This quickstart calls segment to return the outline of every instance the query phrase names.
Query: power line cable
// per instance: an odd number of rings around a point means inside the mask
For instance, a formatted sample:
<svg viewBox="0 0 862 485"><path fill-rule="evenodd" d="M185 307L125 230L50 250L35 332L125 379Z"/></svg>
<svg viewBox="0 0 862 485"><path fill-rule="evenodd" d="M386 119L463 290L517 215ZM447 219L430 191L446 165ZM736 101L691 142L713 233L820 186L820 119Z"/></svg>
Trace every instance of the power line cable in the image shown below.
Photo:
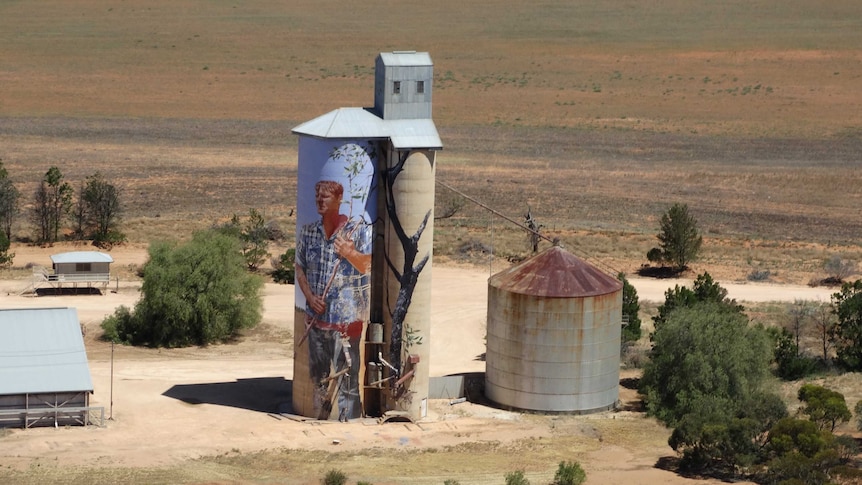
<svg viewBox="0 0 862 485"><path fill-rule="evenodd" d="M562 246L559 237L551 238L511 218L476 199L455 188L449 184L438 179L436 182L449 190L493 214L498 216L537 237L545 240L556 246ZM599 267L607 273L615 277L622 272L601 261L584 255L579 255L582 259L587 260Z"/></svg>

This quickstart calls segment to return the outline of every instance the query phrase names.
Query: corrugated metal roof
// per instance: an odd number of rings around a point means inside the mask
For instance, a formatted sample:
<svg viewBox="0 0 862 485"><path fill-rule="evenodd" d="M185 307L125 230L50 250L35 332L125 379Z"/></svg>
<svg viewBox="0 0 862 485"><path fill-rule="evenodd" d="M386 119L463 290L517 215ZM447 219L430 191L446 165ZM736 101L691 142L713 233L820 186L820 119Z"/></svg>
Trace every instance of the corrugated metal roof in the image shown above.
<svg viewBox="0 0 862 485"><path fill-rule="evenodd" d="M384 121L388 126L390 132L389 136L394 147L398 149L417 148L442 149L442 143L437 132L436 127L431 119L399 119L397 120Z"/></svg>
<svg viewBox="0 0 862 485"><path fill-rule="evenodd" d="M295 127L292 132L296 134L306 135L328 139L349 139L358 138L381 139L390 139L396 149L419 148L442 149L442 143L433 121L429 119L410 119L384 120L365 108L339 108Z"/></svg>
<svg viewBox="0 0 862 485"><path fill-rule="evenodd" d="M391 52L382 52L379 55L385 66L426 66L433 65L429 52L403 51L395 51Z"/></svg>
<svg viewBox="0 0 862 485"><path fill-rule="evenodd" d="M56 254L50 256L53 263L82 263L105 262L109 263L113 262L112 257L108 254L96 251L75 251Z"/></svg>
<svg viewBox="0 0 862 485"><path fill-rule="evenodd" d="M0 309L0 395L34 393L94 391L77 312L74 308L43 308L39 309Z"/></svg>
<svg viewBox="0 0 862 485"><path fill-rule="evenodd" d="M554 246L519 264L493 275L489 280L489 285L510 292L535 296L552 297L587 297L607 294L622 290L623 284L617 279L610 276L558 246Z"/></svg>

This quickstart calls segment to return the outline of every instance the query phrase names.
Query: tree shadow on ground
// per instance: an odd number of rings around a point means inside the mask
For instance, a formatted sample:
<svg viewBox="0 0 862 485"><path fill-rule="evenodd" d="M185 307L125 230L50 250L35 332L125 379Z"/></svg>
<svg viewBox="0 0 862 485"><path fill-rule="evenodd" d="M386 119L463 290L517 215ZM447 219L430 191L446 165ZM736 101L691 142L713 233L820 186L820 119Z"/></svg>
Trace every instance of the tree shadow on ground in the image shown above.
<svg viewBox="0 0 862 485"><path fill-rule="evenodd" d="M643 266L637 270L637 274L642 277L648 277L660 279L675 278L680 276L686 270L665 266L656 267L650 266Z"/></svg>
<svg viewBox="0 0 862 485"><path fill-rule="evenodd" d="M642 413L646 412L645 404L642 399L624 400L621 397L619 404L619 409L623 411ZM620 386L626 389L637 391L639 386L640 378L630 377L628 378L620 378Z"/></svg>
<svg viewBox="0 0 862 485"><path fill-rule="evenodd" d="M620 385L625 388L631 390L638 390L640 381L640 378L636 377L629 377L620 379Z"/></svg>
<svg viewBox="0 0 862 485"><path fill-rule="evenodd" d="M809 284L810 287L819 287L821 286L831 288L837 288L842 286L845 280L837 278L833 276L829 276L829 277L817 280L812 280Z"/></svg>
<svg viewBox="0 0 862 485"><path fill-rule="evenodd" d="M727 483L735 483L746 480L746 478L733 473L732 471L720 469L703 469L695 471L691 470L686 470L681 467L682 461L680 457L676 456L665 456L659 458L654 466L655 468L671 472L686 479L697 480L715 479Z"/></svg>
<svg viewBox="0 0 862 485"><path fill-rule="evenodd" d="M665 456L658 459L654 466L655 468L676 473L679 471L680 458L673 456Z"/></svg>
<svg viewBox="0 0 862 485"><path fill-rule="evenodd" d="M279 377L260 378L240 379L234 382L176 385L165 391L163 395L192 405L203 404L210 404L233 407L267 413L278 413L283 404L292 400L292 381Z"/></svg>

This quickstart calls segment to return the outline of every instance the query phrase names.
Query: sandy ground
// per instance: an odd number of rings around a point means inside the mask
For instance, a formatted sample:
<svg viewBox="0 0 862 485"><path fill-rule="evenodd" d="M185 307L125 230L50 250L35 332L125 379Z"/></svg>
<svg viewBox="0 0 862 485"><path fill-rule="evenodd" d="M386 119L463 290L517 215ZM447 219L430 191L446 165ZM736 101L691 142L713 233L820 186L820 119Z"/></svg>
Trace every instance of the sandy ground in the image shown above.
<svg viewBox="0 0 862 485"><path fill-rule="evenodd" d="M175 464L189 459L237 450L244 452L277 448L332 449L334 439L344 451L369 447L427 447L451 445L468 440L498 440L503 442L553 433L549 428L536 429L533 420L520 419L519 415L471 403L458 404L456 414L447 401L432 401L426 421L389 428L366 422L317 426L274 417L270 414L289 403L288 386L293 373L292 350L288 332L293 326L293 286L266 284L264 295L264 331L257 332L237 343L198 349L155 350L115 347L112 367L111 346L97 340L99 322L119 305L133 306L138 297L138 283L120 281L100 296L18 296L18 292L26 286L26 280L0 281L0 306L8 308L67 306L76 308L87 333L86 340L95 390L91 404L105 407L105 416L111 418L104 427L16 430L0 440L0 458L5 465L24 467L39 459L59 463L146 467ZM484 371L484 362L476 358L484 352L488 270L437 266L433 267L431 350L431 376ZM672 454L669 448L643 450L609 444L600 446L583 462L592 483L620 483L669 484L693 482L655 467L656 459ZM829 300L829 289L721 282L738 301L791 301L796 298ZM688 281L633 279L641 300L662 301L665 289ZM49 255L66 249L17 248L16 266L31 262L50 266ZM114 250L115 267L142 263L146 255L143 250ZM623 412L584 417L591 420L634 418ZM621 387L621 400L635 400L634 391Z"/></svg>

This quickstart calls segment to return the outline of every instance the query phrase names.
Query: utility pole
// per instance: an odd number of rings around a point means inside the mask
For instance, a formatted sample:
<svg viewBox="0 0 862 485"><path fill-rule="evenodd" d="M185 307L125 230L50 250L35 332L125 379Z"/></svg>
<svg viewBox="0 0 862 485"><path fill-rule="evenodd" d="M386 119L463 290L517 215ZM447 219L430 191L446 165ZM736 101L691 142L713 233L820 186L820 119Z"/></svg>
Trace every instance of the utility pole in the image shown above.
<svg viewBox="0 0 862 485"><path fill-rule="evenodd" d="M110 382L110 396L109 415L108 420L113 420L112 414L113 406L113 384L114 378L113 380L114 368L114 348L115 344L112 340L111 345L111 349Z"/></svg>

